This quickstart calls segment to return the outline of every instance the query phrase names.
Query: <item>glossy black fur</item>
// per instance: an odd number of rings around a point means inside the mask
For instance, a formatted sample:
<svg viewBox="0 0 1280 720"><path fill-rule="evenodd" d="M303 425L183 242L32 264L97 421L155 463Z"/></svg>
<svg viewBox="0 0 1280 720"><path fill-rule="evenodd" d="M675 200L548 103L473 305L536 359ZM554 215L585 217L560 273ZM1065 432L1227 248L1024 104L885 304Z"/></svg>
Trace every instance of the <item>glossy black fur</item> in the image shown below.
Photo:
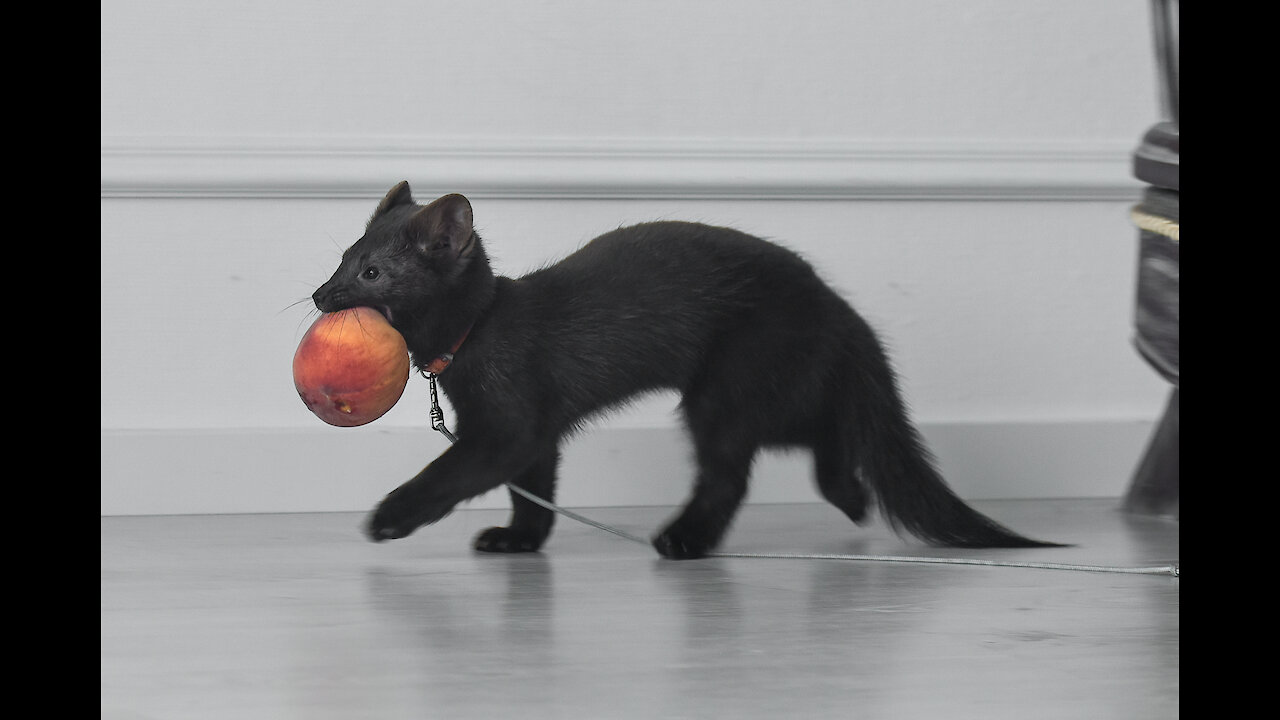
<svg viewBox="0 0 1280 720"><path fill-rule="evenodd" d="M457 442L413 478L390 493L367 518L366 534L375 541L399 538L442 518L459 503L509 482L553 500L560 443L594 414L652 389L674 388L697 455L693 493L680 513L652 539L656 550L670 558L702 557L717 547L745 496L752 460L762 448L781 446L811 448L819 492L855 522L863 522L873 501L893 526L937 545L972 547L1016 547L1046 545L1017 535L971 509L945 486L903 407L888 360L872 329L792 251L735 230L685 222L658 222L617 229L599 237L559 262L516 279L495 276L472 222L471 205L460 195L448 195L424 207L413 203L407 183L400 183L380 203L362 237L346 251L337 272L313 296L318 310L329 312L360 305L379 308L405 337L415 364L422 368L471 330L439 383L452 403ZM551 532L554 514L514 494L511 523L482 532L474 544L480 551L537 551Z"/></svg>

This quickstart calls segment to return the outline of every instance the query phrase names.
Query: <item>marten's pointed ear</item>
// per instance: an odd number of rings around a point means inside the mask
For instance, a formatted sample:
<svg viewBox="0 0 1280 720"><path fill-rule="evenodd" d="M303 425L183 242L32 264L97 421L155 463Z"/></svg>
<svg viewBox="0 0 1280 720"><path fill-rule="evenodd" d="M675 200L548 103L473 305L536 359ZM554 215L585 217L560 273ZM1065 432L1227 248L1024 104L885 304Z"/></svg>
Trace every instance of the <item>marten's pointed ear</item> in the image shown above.
<svg viewBox="0 0 1280 720"><path fill-rule="evenodd" d="M371 217L370 222L384 214L389 210L394 207L405 204L413 204L410 188L407 181L402 181L393 187L381 201Z"/></svg>
<svg viewBox="0 0 1280 720"><path fill-rule="evenodd" d="M451 257L467 257L474 246L473 220L472 209L468 199L459 194L450 194L437 199L413 215L409 222L407 230L411 241L420 251L430 254L446 253Z"/></svg>

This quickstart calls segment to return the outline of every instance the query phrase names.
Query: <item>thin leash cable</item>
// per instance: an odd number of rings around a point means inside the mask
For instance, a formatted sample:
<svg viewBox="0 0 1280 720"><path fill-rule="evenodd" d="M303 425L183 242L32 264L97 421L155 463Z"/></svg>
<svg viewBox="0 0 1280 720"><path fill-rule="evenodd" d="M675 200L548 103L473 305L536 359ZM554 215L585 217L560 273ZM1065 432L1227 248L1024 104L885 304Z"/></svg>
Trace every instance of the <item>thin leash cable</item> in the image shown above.
<svg viewBox="0 0 1280 720"><path fill-rule="evenodd" d="M622 530L591 519L550 502L509 482L505 485L512 491L544 508L563 515L579 522L613 534L636 543L648 546L650 544L647 539L626 532Z"/></svg>
<svg viewBox="0 0 1280 720"><path fill-rule="evenodd" d="M711 552L706 557L733 558L832 560L879 562L962 565L1080 571L1110 573L1165 575L1179 576L1179 566L1125 567L1056 563L982 560L978 559L899 556L852 555L846 554L768 553ZM580 515L541 498L509 482L506 486L512 491L544 508L639 544L650 546L648 540Z"/></svg>
<svg viewBox="0 0 1280 720"><path fill-rule="evenodd" d="M706 557L723 558L830 560L894 563L936 564L1018 568L1105 573L1180 576L1180 566L1176 564L1163 566L1129 567L1059 563L986 560L981 559L837 554L711 552ZM641 545L651 546L647 539L586 517L544 499L508 481L506 486L513 492L543 508ZM438 431L453 444L458 440L445 426L443 412L439 406L434 373L423 373L428 380L430 391L432 429Z"/></svg>

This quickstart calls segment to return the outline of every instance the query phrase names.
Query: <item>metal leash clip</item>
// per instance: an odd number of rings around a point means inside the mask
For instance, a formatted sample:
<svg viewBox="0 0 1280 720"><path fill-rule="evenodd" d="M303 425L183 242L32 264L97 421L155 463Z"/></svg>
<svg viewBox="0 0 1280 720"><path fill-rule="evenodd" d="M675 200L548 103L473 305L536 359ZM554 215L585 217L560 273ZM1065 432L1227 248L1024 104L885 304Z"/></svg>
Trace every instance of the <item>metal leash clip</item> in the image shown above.
<svg viewBox="0 0 1280 720"><path fill-rule="evenodd" d="M439 405L436 381L436 375L422 369L421 374L429 381L429 391L431 406L430 410L431 424L432 429L438 431L443 435L452 443L456 442L456 437L447 428L445 424L443 411Z"/></svg>

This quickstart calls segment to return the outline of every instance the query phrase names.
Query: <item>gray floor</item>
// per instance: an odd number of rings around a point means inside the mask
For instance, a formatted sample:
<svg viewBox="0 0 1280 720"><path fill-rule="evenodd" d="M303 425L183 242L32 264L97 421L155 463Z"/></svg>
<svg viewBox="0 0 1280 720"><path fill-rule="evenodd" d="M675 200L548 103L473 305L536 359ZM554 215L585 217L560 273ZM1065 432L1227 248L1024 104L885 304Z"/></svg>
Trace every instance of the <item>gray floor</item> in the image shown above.
<svg viewBox="0 0 1280 720"><path fill-rule="evenodd" d="M1179 578L998 567L889 564L832 560L713 559L667 562L641 546L563 518L544 553L520 556L483 555L468 550L470 535L505 518L502 512L471 509L397 542L371 545L357 533L360 514L320 514L102 518L101 688L104 719L469 718L1173 718L1179 713ZM1125 566L1165 565L1178 561L1178 523L1121 514L1115 500L975 502L979 508L1026 534L1078 545L1065 550L945 551L899 540L880 525L858 529L827 505L763 505L744 508L724 551L921 555ZM645 536L669 514L669 507L587 511L590 516Z"/></svg>

